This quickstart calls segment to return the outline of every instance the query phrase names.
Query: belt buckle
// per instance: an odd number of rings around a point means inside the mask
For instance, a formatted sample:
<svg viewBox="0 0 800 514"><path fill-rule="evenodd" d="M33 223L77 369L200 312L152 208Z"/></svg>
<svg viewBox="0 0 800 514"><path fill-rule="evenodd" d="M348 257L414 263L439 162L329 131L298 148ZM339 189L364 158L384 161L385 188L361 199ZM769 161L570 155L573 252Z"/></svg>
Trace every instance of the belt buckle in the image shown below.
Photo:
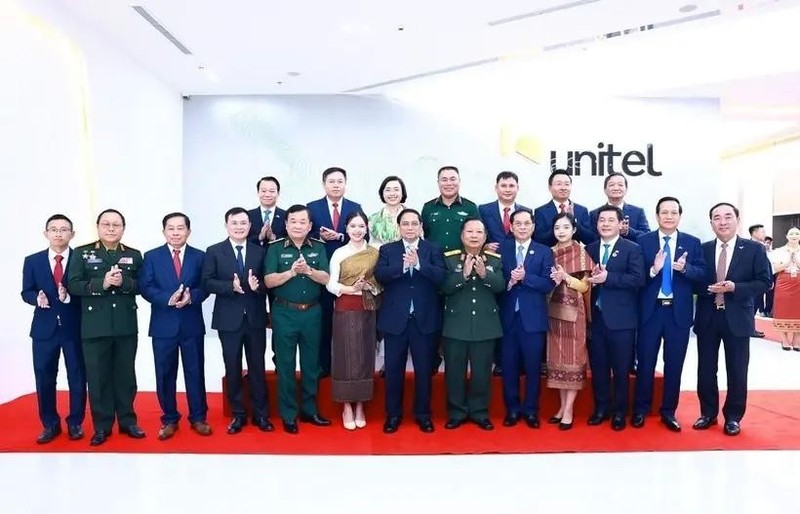
<svg viewBox="0 0 800 514"><path fill-rule="evenodd" d="M664 306L672 306L673 300L671 299L661 299L661 305Z"/></svg>
<svg viewBox="0 0 800 514"><path fill-rule="evenodd" d="M725 310L725 305L723 304L715 304L716 311L717 310Z"/></svg>
<svg viewBox="0 0 800 514"><path fill-rule="evenodd" d="M307 311L309 307L309 304L302 304L298 303L297 305L296 303L296 308L301 311Z"/></svg>

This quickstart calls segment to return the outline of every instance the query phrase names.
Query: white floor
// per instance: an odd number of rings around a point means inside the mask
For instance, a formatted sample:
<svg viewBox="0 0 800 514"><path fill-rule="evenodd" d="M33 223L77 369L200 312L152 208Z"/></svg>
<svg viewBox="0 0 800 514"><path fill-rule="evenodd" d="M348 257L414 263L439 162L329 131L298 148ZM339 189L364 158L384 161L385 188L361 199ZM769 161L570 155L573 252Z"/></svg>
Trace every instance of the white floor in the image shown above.
<svg viewBox="0 0 800 514"><path fill-rule="evenodd" d="M800 513L800 484L796 475L800 464L800 452L707 452L396 457L307 457L226 455L0 454L0 514L77 513L99 513L103 514L243 511L297 513L319 512L336 513L450 512L456 506L464 512L593 512L700 513ZM800 389L800 352L782 352L778 344L755 339L751 342L750 389ZM209 390L218 390L221 365L214 341L208 340ZM684 389L695 389L696 352L692 343L684 373ZM139 355L140 389L152 390L152 367Z"/></svg>

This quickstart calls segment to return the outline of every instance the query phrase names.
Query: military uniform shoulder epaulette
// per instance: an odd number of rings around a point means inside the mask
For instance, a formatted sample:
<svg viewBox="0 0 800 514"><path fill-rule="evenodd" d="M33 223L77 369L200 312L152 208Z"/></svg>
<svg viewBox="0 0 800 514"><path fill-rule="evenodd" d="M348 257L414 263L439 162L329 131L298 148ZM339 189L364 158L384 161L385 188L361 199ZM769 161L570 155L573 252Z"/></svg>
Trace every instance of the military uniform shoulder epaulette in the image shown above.
<svg viewBox="0 0 800 514"><path fill-rule="evenodd" d="M322 239L310 237L308 239L313 242L319 243L324 245L325 243Z"/></svg>
<svg viewBox="0 0 800 514"><path fill-rule="evenodd" d="M498 259L501 258L501 255L491 251L484 251L483 253L486 255L492 256L498 258Z"/></svg>
<svg viewBox="0 0 800 514"><path fill-rule="evenodd" d="M458 255L462 253L463 252L459 249L453 249L455 250L451 250L444 253L444 256L447 257Z"/></svg>
<svg viewBox="0 0 800 514"><path fill-rule="evenodd" d="M284 241L286 239L284 236L283 238L279 238L269 242L268 244L271 245L278 242Z"/></svg>

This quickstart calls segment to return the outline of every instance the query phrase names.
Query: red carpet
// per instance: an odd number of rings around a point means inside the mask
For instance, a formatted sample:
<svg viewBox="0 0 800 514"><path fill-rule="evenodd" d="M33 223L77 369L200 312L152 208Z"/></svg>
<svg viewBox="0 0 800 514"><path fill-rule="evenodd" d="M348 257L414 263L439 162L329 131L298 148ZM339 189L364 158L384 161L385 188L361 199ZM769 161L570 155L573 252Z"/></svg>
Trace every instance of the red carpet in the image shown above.
<svg viewBox="0 0 800 514"><path fill-rule="evenodd" d="M383 412L369 411L367 428L351 432L342 429L340 417L330 404L322 412L333 419L334 427L321 428L301 424L300 435L292 436L284 433L277 418L273 417L277 431L265 434L250 426L234 437L223 433L228 419L222 417L222 396L218 393L209 394L210 419L215 435L205 438L193 433L184 422L174 439L163 442L156 439L160 415L154 392L139 393L136 404L141 426L149 433L146 439L136 441L116 433L100 450L87 445L92 423L86 422L87 438L76 442L70 441L63 435L48 445L37 445L34 440L41 428L37 420L35 395L30 394L0 406L0 418L5 421L0 437L0 452L86 452L149 453L388 455L567 452L665 451L800 449L800 393L789 391L756 391L750 393L747 414L742 425L742 434L737 437L726 437L718 426L704 432L692 431L690 426L699 411L695 392L682 393L679 419L685 429L679 434L669 432L659 424L656 417L650 417L645 428L613 432L607 423L597 428L585 425L586 415L579 416L572 431L565 432L545 423L540 430L532 430L523 424L510 428L500 426L502 418L495 415L496 430L485 433L470 423L452 432L442 429L443 417L437 415L435 434L422 434L408 416L397 434L387 435L382 433ZM66 393L59 393L59 405L66 405ZM552 413L542 412L545 418Z"/></svg>

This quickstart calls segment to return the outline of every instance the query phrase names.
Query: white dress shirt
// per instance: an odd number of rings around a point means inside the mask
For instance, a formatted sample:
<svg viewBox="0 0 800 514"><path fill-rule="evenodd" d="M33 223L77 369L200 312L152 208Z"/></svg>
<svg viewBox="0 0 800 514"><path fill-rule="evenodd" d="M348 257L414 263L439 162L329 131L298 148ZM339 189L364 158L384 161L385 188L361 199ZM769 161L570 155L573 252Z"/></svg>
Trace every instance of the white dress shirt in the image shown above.
<svg viewBox="0 0 800 514"><path fill-rule="evenodd" d="M727 256L725 266L725 273L727 277L727 275L733 255L735 247L737 242L737 238L733 237L727 244ZM723 242L717 238L716 240L715 255L715 259L713 265L714 273L716 278L716 271L717 265L722 248Z"/></svg>

